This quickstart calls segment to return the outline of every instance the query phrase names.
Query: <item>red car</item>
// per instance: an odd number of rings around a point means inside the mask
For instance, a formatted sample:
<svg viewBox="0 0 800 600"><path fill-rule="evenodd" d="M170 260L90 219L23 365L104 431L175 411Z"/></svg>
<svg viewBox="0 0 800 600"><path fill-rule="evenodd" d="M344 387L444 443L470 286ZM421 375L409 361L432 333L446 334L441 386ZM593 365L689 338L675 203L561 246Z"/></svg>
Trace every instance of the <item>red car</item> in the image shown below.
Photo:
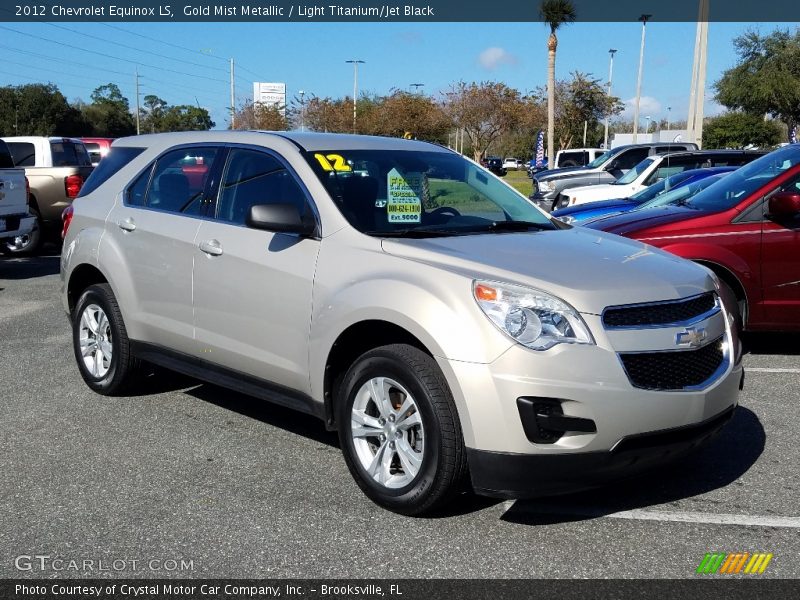
<svg viewBox="0 0 800 600"><path fill-rule="evenodd" d="M800 145L788 145L746 165L681 204L633 211L587 223L586 226L639 240L707 266L728 286L738 301L744 328L751 330L800 330Z"/></svg>
<svg viewBox="0 0 800 600"><path fill-rule="evenodd" d="M97 166L102 158L104 158L109 151L114 138L93 138L87 137L85 138L80 138L89 153L91 161L93 166Z"/></svg>

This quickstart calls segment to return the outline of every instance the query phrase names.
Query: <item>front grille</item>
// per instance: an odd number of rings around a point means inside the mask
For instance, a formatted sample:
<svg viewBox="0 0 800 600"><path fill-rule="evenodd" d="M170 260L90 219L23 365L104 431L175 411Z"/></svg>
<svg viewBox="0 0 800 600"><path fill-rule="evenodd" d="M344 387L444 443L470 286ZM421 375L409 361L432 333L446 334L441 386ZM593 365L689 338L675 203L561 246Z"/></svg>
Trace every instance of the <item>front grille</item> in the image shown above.
<svg viewBox="0 0 800 600"><path fill-rule="evenodd" d="M648 304L624 306L607 308L603 314L603 323L608 328L655 326L685 322L711 311L716 305L716 300L713 292L709 292L687 299Z"/></svg>
<svg viewBox="0 0 800 600"><path fill-rule="evenodd" d="M722 336L702 348L691 350L644 353L621 353L620 357L629 380L634 387L652 390L677 390L700 385L709 380L722 364L724 359Z"/></svg>

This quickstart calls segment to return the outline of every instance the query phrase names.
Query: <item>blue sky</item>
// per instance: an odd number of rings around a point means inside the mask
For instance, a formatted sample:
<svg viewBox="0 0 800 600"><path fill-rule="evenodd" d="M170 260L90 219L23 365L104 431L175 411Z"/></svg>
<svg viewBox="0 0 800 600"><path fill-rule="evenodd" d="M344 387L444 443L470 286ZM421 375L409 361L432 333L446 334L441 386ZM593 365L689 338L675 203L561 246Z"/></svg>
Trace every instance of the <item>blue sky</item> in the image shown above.
<svg viewBox="0 0 800 600"><path fill-rule="evenodd" d="M142 95L154 93L172 104L199 104L210 111L219 128L227 126L229 100L228 57L234 57L237 65L236 90L237 102L252 97L252 81L286 82L289 98L302 89L310 95L338 97L352 94L353 68L343 61L354 58L367 61L359 70L359 90L381 94L421 82L425 94L436 94L457 81L501 81L524 92L546 83L546 27L540 23L260 23L108 23L6 23L0 24L0 50L6 58L0 65L0 85L28 83L34 81L54 82L69 99L88 99L94 87L113 81L134 104L134 70L138 64ZM585 71L606 82L608 74L608 48L618 49L614 63L613 92L627 102L635 97L641 23L577 23L564 27L559 34L557 77L566 77L573 70ZM647 26L647 33L641 115L659 119L667 116L667 106L673 121L686 118L696 24L651 22ZM765 33L776 28L777 24L710 23L706 115L722 110L713 102L711 84L736 61L732 39L753 26Z"/></svg>

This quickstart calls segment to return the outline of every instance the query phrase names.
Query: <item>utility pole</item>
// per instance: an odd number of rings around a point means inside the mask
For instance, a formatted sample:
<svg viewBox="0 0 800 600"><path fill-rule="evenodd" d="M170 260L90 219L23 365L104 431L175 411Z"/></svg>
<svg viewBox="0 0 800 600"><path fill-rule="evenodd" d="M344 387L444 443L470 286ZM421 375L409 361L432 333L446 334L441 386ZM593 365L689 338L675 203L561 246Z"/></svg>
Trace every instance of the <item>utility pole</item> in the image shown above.
<svg viewBox="0 0 800 600"><path fill-rule="evenodd" d="M235 129L235 71L234 58L230 58L230 92L231 114L231 129Z"/></svg>
<svg viewBox="0 0 800 600"><path fill-rule="evenodd" d="M700 0L699 5L693 68L690 92L689 114L687 120L687 136L689 142L694 142L700 145L702 141L704 110L705 82L706 76L709 6L708 0Z"/></svg>
<svg viewBox="0 0 800 600"><path fill-rule="evenodd" d="M358 83L358 64L365 64L365 61L361 60L354 59L345 61L346 63L353 64L354 68L353 108L353 133L356 134L357 103Z"/></svg>
<svg viewBox="0 0 800 600"><path fill-rule="evenodd" d="M609 74L607 94L610 100L612 90L613 66L614 56L617 50L612 48L608 50L610 57ZM604 149L608 150L609 119L608 114L605 119L604 145Z"/></svg>
<svg viewBox="0 0 800 600"><path fill-rule="evenodd" d="M300 119L301 123L301 132L305 131L304 130L304 94L305 94L304 90L299 90L298 93L300 95L301 109Z"/></svg>
<svg viewBox="0 0 800 600"><path fill-rule="evenodd" d="M139 89L139 82L138 65L135 70L135 83L136 105L136 132L138 136L140 133L140 105L139 100L140 96Z"/></svg>
<svg viewBox="0 0 800 600"><path fill-rule="evenodd" d="M645 44L646 24L648 20L653 16L649 14L642 14L639 19L642 23L642 29L639 64L636 95L634 111L633 136L632 143L637 143L639 120L640 103L641 95L641 89L643 74L643 65Z"/></svg>

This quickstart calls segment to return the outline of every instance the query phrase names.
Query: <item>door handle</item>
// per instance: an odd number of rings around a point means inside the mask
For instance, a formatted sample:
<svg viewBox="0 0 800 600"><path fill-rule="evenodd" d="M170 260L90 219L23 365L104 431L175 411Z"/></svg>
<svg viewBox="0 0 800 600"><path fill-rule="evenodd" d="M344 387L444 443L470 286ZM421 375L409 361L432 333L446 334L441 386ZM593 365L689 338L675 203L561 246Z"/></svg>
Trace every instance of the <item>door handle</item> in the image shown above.
<svg viewBox="0 0 800 600"><path fill-rule="evenodd" d="M223 254L223 250L221 245L219 241L215 239L204 241L199 244L199 249L208 255L213 256L218 256Z"/></svg>
<svg viewBox="0 0 800 600"><path fill-rule="evenodd" d="M135 230L136 226L134 220L129 217L119 221L118 224L119 228L127 232L131 232Z"/></svg>

